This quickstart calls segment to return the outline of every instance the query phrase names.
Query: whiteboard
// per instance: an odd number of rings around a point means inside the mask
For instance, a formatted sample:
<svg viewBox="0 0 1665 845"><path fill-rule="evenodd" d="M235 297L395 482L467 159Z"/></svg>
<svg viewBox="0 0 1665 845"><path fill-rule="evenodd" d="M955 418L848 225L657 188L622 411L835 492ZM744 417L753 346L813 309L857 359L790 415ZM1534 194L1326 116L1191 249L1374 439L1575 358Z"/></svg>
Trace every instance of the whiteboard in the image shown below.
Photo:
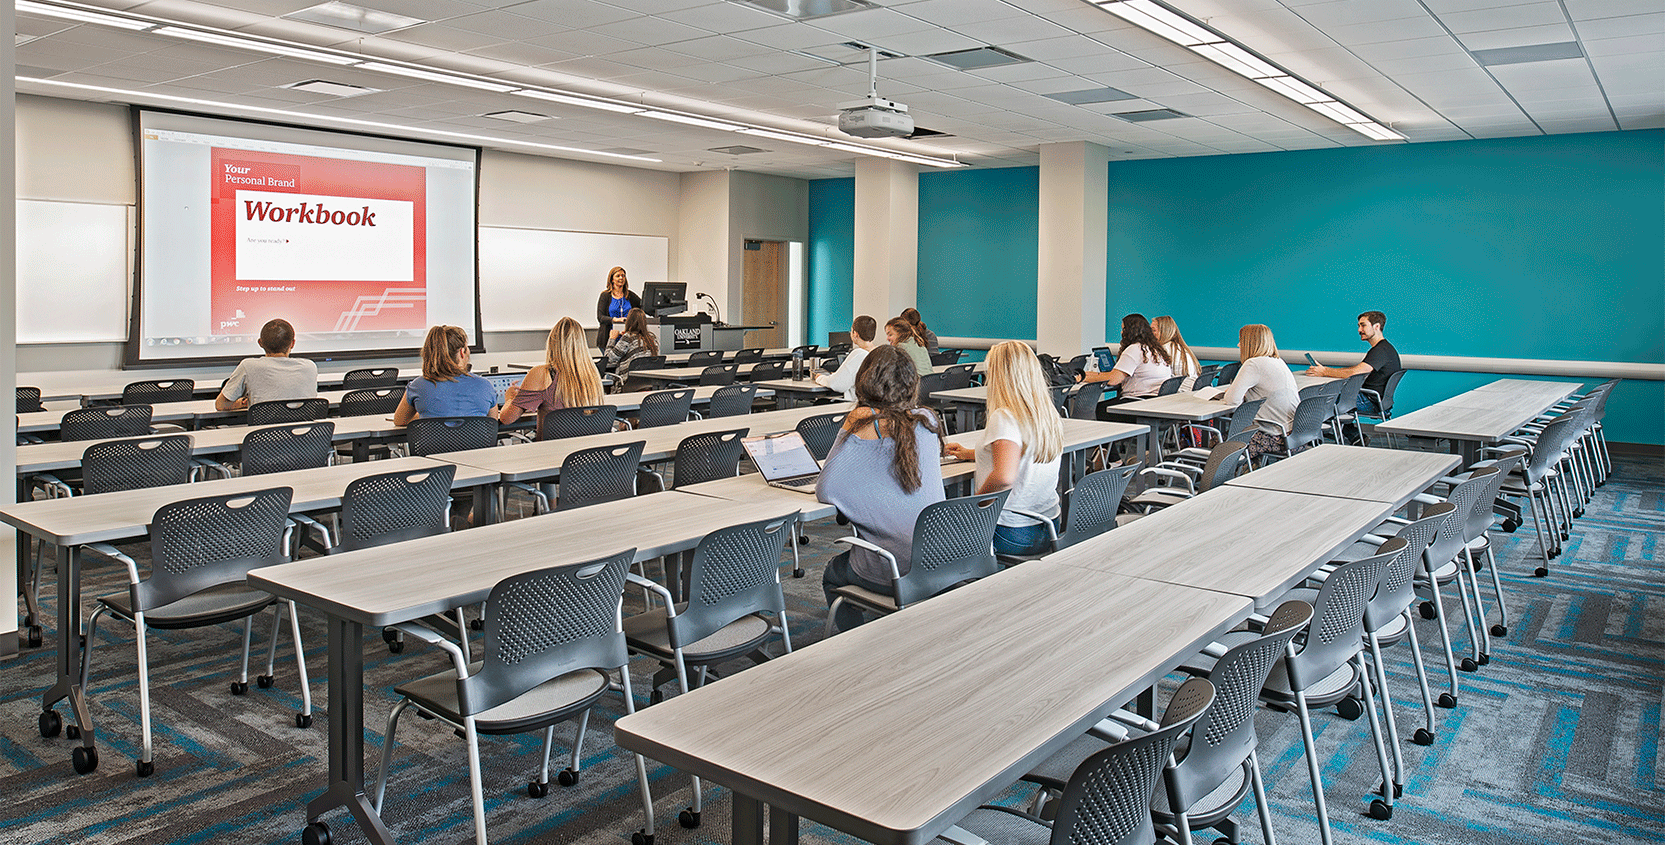
<svg viewBox="0 0 1665 845"><path fill-rule="evenodd" d="M662 236L627 235L481 226L479 230L479 262L482 326L485 331L547 331L562 317L571 316L589 329L596 324L595 308L610 268L622 265L630 278L632 291L639 294L645 281L668 281L669 238Z"/></svg>
<svg viewBox="0 0 1665 845"><path fill-rule="evenodd" d="M17 343L121 342L126 340L131 286L132 223L130 206L56 201L18 200L16 211L16 307Z"/></svg>

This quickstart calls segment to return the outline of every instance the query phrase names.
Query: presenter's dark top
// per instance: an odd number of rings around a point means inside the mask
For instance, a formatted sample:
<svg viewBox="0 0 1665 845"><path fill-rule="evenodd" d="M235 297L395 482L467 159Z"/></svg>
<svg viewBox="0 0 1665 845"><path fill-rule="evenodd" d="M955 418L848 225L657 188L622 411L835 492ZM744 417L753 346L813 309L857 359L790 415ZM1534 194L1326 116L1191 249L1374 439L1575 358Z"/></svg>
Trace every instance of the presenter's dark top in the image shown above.
<svg viewBox="0 0 1665 845"><path fill-rule="evenodd" d="M603 291L598 299L597 314L600 331L598 338L598 347L605 348L612 325L615 320L622 322L632 308L641 308L641 300L635 292L627 291L623 298L614 298L610 288Z"/></svg>
<svg viewBox="0 0 1665 845"><path fill-rule="evenodd" d="M1375 391L1378 395L1382 394L1391 375L1402 368L1397 350L1388 340L1384 338L1371 347L1362 362L1372 367L1362 386L1364 389Z"/></svg>

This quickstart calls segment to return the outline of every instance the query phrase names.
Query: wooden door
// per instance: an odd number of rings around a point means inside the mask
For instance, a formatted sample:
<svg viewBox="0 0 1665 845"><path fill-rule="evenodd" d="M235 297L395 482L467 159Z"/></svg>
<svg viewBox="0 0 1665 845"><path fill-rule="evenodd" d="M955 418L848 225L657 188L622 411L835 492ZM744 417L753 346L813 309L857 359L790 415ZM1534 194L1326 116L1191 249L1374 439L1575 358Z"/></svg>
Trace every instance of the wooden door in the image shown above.
<svg viewBox="0 0 1665 845"><path fill-rule="evenodd" d="M741 313L741 323L745 325L769 325L772 321L776 327L768 330L747 332L743 343L745 347L775 348L784 346L786 339L787 305L786 244L782 242L747 240L743 254L743 279Z"/></svg>

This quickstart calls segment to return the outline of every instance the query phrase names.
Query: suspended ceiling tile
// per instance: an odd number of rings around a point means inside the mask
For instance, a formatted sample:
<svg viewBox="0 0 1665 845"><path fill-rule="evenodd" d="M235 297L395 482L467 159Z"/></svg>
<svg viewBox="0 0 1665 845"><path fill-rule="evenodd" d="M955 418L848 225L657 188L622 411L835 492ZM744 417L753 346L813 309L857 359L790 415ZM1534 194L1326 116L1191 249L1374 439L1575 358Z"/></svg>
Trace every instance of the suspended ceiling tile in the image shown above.
<svg viewBox="0 0 1665 845"><path fill-rule="evenodd" d="M448 51L460 52L503 42L506 38L458 28L445 24L429 23L405 29L383 36L390 40L409 42Z"/></svg>
<svg viewBox="0 0 1665 845"><path fill-rule="evenodd" d="M1356 2L1352 0L1336 0L1299 6L1297 13L1304 20L1318 27L1326 29L1359 24L1379 23L1412 18L1423 19L1428 18L1427 11L1415 0L1371 0L1367 2Z"/></svg>
<svg viewBox="0 0 1665 845"><path fill-rule="evenodd" d="M1459 36L1462 45L1469 50L1482 50L1546 44L1557 44L1574 41L1575 37L1571 26L1565 23L1552 24L1512 29L1501 29L1463 34Z"/></svg>
<svg viewBox="0 0 1665 845"><path fill-rule="evenodd" d="M1665 12L1653 12L1653 13L1580 21L1574 27L1581 40L1593 40L1643 35L1665 35Z"/></svg>
<svg viewBox="0 0 1665 845"><path fill-rule="evenodd" d="M660 13L659 17L697 27L731 34L777 26L781 24L781 18L753 7L727 2L720 2L689 9Z"/></svg>
<svg viewBox="0 0 1665 845"><path fill-rule="evenodd" d="M1573 20L1583 20L1626 16L1658 11L1659 7L1657 0L1564 0L1569 12Z"/></svg>
<svg viewBox="0 0 1665 845"><path fill-rule="evenodd" d="M606 58L612 54L642 47L636 43L580 30L573 30L547 35L523 39L527 42L552 49L566 51L581 56Z"/></svg>
<svg viewBox="0 0 1665 845"><path fill-rule="evenodd" d="M1565 23L1567 19L1559 2L1545 2L1516 3L1495 8L1438 14L1439 20L1458 35L1495 30L1560 24Z"/></svg>
<svg viewBox="0 0 1665 845"><path fill-rule="evenodd" d="M708 36L714 34L709 30L657 17L645 16L590 27L587 31L605 36L646 45L661 46Z"/></svg>
<svg viewBox="0 0 1665 845"><path fill-rule="evenodd" d="M577 57L575 53L523 42L510 41L469 50L467 54L516 65L541 65L563 61Z"/></svg>
<svg viewBox="0 0 1665 845"><path fill-rule="evenodd" d="M968 37L981 40L986 44L997 46L1023 41L1029 41L1068 36L1072 31L1035 15L1027 15L989 21L971 22L956 26L955 30Z"/></svg>

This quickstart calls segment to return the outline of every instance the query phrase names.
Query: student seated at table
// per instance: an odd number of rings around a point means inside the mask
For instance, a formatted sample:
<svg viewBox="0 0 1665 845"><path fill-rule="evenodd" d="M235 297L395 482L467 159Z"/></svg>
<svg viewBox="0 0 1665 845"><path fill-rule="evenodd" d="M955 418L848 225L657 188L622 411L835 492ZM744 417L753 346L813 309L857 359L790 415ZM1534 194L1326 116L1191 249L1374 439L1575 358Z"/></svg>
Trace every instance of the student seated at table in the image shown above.
<svg viewBox="0 0 1665 845"><path fill-rule="evenodd" d="M1118 403L1157 396L1164 381L1175 376L1169 352L1157 340L1146 318L1139 314L1129 314L1123 317L1121 324L1120 350L1113 369L1107 372L1091 372L1084 374L1082 381L1102 382L1119 387L1119 396L1099 403L1099 419L1109 419L1105 408Z"/></svg>
<svg viewBox="0 0 1665 845"><path fill-rule="evenodd" d="M638 379L635 384L629 384L629 373L634 360L641 357L659 355L658 340L648 328L645 312L640 308L632 308L624 319L622 327L612 331L609 344L606 349L606 365L614 370L615 380L613 387L614 393L651 389L652 383Z"/></svg>
<svg viewBox="0 0 1665 845"><path fill-rule="evenodd" d="M937 335L929 329L918 310L914 308L906 308L899 315L914 327L916 337L921 341L929 353L934 354L940 351L940 345Z"/></svg>
<svg viewBox="0 0 1665 845"><path fill-rule="evenodd" d="M846 356L836 372L829 374L824 373L814 376L815 383L842 394L845 401L856 401L855 380L861 365L875 345L877 326L876 319L867 315L859 315L852 322L850 332L852 349Z"/></svg>
<svg viewBox="0 0 1665 845"><path fill-rule="evenodd" d="M1037 554L1048 550L1048 533L1044 525L1031 518L1011 512L1015 509L1037 513L1057 523L1061 509L1057 489L1062 448L1062 424L1036 355L1025 342L1005 341L993 347L987 355L987 425L982 447L972 449L950 441L944 449L960 460L976 460L975 489L979 495L1011 489L995 530L993 543L996 553L1015 555Z"/></svg>
<svg viewBox="0 0 1665 845"><path fill-rule="evenodd" d="M536 411L539 439L543 438L543 421L548 412L561 408L601 405L604 395L598 371L590 355L585 330L575 319L564 317L556 323L547 337L545 365L530 370L519 385L508 389L499 417L503 425L514 423L524 411Z"/></svg>
<svg viewBox="0 0 1665 845"><path fill-rule="evenodd" d="M1396 348L1384 337L1386 315L1379 311L1368 311L1357 316L1357 327L1359 338L1371 345L1361 363L1348 368L1311 367L1306 371L1306 375L1339 378L1345 378L1361 373L1368 373L1361 389L1373 391L1377 397L1383 395L1390 376L1402 368ZM1372 394L1360 392L1356 405L1358 413L1365 416L1380 417L1381 410Z"/></svg>
<svg viewBox="0 0 1665 845"><path fill-rule="evenodd" d="M901 317L889 319L884 327L888 344L905 352L914 363L918 376L934 372L928 352L912 323Z"/></svg>
<svg viewBox="0 0 1665 845"><path fill-rule="evenodd" d="M289 357L295 343L295 330L287 320L274 319L263 325L258 341L265 353L264 357L248 358L240 362L215 399L215 408L220 411L242 410L255 403L270 401L286 401L317 397L318 373L316 364L309 359Z"/></svg>
<svg viewBox="0 0 1665 845"><path fill-rule="evenodd" d="M858 535L889 551L896 559L900 575L908 572L915 519L926 506L945 499L941 474L941 426L933 412L918 405L919 376L908 354L895 346L877 346L866 357L856 375L855 389L858 405L848 415L823 466L816 490L817 500L834 505L855 526ZM878 554L856 547L831 559L824 570L823 585L829 607L835 598L835 588L854 584L885 595L894 595L889 567ZM859 609L842 604L833 623L844 631L864 621Z"/></svg>
<svg viewBox="0 0 1665 845"><path fill-rule="evenodd" d="M394 415L395 425L404 426L420 417L444 417L497 416L495 408L496 393L489 381L469 372L470 352L466 332L457 326L433 326L427 333L421 352L422 376L410 382Z"/></svg>
<svg viewBox="0 0 1665 845"><path fill-rule="evenodd" d="M1185 377L1180 389L1187 391L1195 389L1195 383L1200 370L1200 363L1184 340L1175 320L1170 316L1165 315L1155 318L1151 323L1153 334L1164 350L1168 353L1174 375Z"/></svg>
<svg viewBox="0 0 1665 845"><path fill-rule="evenodd" d="M1240 370L1221 399L1233 407L1245 401L1263 400L1255 419L1258 429L1249 441L1248 450L1251 462L1269 454L1282 455L1286 448L1284 434L1292 423L1299 400L1297 387L1292 373L1279 357L1272 331L1266 325L1252 324L1241 327L1239 335Z"/></svg>

